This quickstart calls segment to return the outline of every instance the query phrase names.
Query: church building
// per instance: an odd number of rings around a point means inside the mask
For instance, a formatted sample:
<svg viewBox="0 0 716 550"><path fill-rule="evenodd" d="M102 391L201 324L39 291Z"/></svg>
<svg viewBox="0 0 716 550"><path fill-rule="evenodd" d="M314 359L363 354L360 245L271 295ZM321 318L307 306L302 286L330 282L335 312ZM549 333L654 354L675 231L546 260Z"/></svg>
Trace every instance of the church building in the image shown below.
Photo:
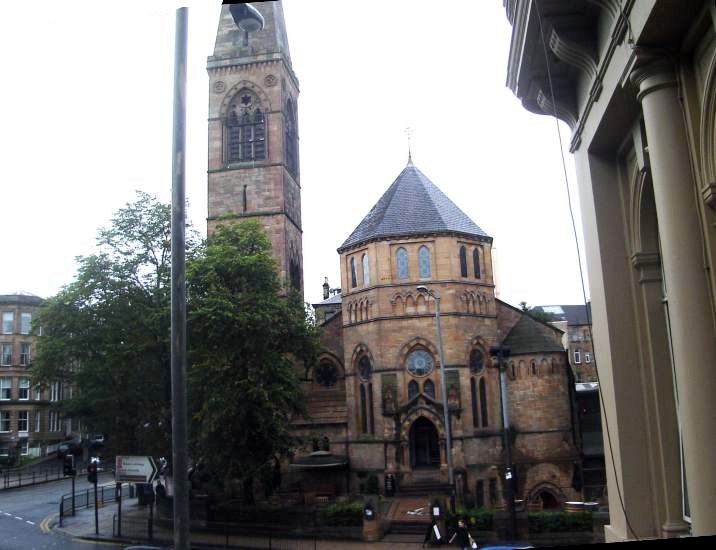
<svg viewBox="0 0 716 550"><path fill-rule="evenodd" d="M574 427L574 381L561 340L562 332L495 298L491 238L408 159L407 165L357 227L338 248L341 276L339 293L324 283L324 301L314 305L324 350L317 365L301 373L309 405L307 418L296 421L296 430L313 443L295 453L284 481L325 496L387 490L405 494L449 493L448 452L452 458L458 499L468 505L501 506L505 471L502 406L508 412L511 453L517 482L517 497L537 508L558 506L565 501L582 500L577 433ZM281 2L255 3L265 20L264 29L247 35L236 27L227 6L223 6L214 53L207 62L210 81L209 148L209 232L220 219L259 218L269 235L282 279L299 290L303 290L297 111L298 81L292 69ZM502 396L499 370L489 351L495 346L510 347ZM446 447L445 406L449 414L452 449ZM448 403L442 399L444 378Z"/></svg>

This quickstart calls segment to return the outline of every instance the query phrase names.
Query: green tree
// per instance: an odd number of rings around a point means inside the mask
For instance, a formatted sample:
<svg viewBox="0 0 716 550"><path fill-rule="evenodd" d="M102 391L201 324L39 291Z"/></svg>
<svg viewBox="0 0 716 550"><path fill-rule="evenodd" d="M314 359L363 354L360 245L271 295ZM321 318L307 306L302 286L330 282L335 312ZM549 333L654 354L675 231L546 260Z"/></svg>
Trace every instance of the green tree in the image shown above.
<svg viewBox="0 0 716 550"><path fill-rule="evenodd" d="M79 265L76 279L44 304L34 322L43 330L32 365L32 383L44 386L56 381L70 384L73 388L72 398L57 403L61 414L80 420L88 431L105 434L111 450L124 453L165 454L170 448L170 269L171 265L170 234L171 207L144 193L138 191L136 200L115 213L109 228L99 230L97 241L98 253L77 258ZM189 250L195 247L194 232L187 231Z"/></svg>
<svg viewBox="0 0 716 550"><path fill-rule="evenodd" d="M192 455L206 475L220 484L232 479L243 480L245 500L253 504L253 483L276 457L285 456L298 442L291 428L292 418L305 413L305 397L298 378L299 364L313 364L319 348L317 331L307 318L305 309L298 293L282 290L271 254L270 242L256 221L218 227L208 239L205 250L188 265L189 325L189 340L191 347L191 365L189 371Z"/></svg>

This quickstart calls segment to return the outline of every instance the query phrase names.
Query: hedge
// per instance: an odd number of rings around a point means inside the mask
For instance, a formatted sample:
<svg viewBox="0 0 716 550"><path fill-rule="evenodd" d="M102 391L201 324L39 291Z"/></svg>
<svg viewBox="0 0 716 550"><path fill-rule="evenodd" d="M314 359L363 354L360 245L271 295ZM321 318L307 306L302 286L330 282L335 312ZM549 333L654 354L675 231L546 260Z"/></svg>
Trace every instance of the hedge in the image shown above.
<svg viewBox="0 0 716 550"><path fill-rule="evenodd" d="M328 506L320 511L320 519L323 524L333 526L362 526L363 502L345 502L343 503L336 503Z"/></svg>
<svg viewBox="0 0 716 550"><path fill-rule="evenodd" d="M586 531L592 531L592 514L589 512L551 512L543 511L543 512L528 513L529 533L563 532Z"/></svg>

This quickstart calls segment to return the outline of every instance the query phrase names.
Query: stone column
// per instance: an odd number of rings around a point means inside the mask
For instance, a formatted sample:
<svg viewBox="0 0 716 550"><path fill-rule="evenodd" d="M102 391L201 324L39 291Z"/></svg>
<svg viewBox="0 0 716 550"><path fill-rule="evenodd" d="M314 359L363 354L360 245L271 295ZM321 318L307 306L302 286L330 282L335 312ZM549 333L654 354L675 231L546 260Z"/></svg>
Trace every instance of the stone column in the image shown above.
<svg viewBox="0 0 716 550"><path fill-rule="evenodd" d="M716 369L713 365L716 357L716 338L711 307L711 295L708 287L702 251L703 239L696 202L687 139L674 66L669 59L652 57L632 72L631 79L639 88L638 98L641 103L648 143L667 297L669 308L678 404L693 532L695 536L716 534L716 439L713 422L716 417Z"/></svg>

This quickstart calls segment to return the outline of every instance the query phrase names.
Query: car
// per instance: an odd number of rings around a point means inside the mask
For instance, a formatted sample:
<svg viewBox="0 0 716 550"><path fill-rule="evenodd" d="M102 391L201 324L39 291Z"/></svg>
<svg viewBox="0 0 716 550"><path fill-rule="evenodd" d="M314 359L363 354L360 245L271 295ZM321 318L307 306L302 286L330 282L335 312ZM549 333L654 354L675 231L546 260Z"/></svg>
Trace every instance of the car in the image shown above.
<svg viewBox="0 0 716 550"><path fill-rule="evenodd" d="M483 546L479 546L480 550L518 550L534 548L530 543L523 541L506 541L504 542L494 542Z"/></svg>
<svg viewBox="0 0 716 550"><path fill-rule="evenodd" d="M69 454L78 455L82 455L82 446L74 441L67 441L62 443L58 446L57 453L58 458L62 459Z"/></svg>
<svg viewBox="0 0 716 550"><path fill-rule="evenodd" d="M88 441L90 448L96 448L104 446L105 440L104 435L100 434L94 434L89 436Z"/></svg>

